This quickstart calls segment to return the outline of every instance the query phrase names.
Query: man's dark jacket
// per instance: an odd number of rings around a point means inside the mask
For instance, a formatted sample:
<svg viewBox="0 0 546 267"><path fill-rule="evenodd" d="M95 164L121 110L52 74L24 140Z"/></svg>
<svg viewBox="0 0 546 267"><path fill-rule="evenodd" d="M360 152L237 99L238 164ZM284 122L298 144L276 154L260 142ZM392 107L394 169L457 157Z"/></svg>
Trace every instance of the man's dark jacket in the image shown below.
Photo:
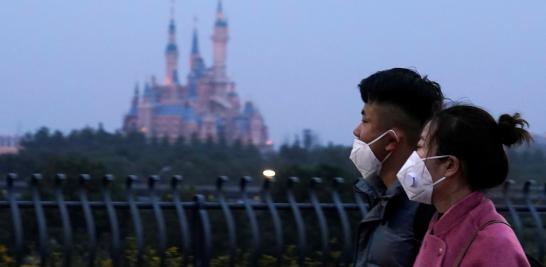
<svg viewBox="0 0 546 267"><path fill-rule="evenodd" d="M432 206L422 204L409 200L398 180L387 189L378 175L367 179L359 179L355 184L355 189L368 203L370 209L358 226L356 241L354 267L373 266L387 267L392 266L412 266L421 244L422 239L426 231L434 210Z"/></svg>

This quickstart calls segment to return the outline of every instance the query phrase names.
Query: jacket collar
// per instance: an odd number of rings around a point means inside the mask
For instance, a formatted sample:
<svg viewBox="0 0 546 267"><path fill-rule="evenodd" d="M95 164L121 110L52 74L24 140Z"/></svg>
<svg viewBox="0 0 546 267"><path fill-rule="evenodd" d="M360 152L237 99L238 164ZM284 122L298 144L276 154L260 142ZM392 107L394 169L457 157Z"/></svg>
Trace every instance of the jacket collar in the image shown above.
<svg viewBox="0 0 546 267"><path fill-rule="evenodd" d="M371 205L382 195L383 195L386 190L386 188L379 176L373 176L365 179L360 177L354 184L354 188L356 192L363 194L363 198L364 196L369 205Z"/></svg>
<svg viewBox="0 0 546 267"><path fill-rule="evenodd" d="M379 176L374 176L366 179L360 179L356 182L354 186L356 191L363 194L367 199L370 209L365 217L361 222L366 222L382 220L384 216L386 208L390 200L404 192L400 184L397 179L388 189L384 184Z"/></svg>
<svg viewBox="0 0 546 267"><path fill-rule="evenodd" d="M484 198L484 193L477 191L468 195L456 203L447 210L440 218L438 213L435 214L430 225L432 229L431 229L435 235L441 235L448 231L456 225L460 223L463 217L467 216L472 213L470 212L474 209L482 202Z"/></svg>

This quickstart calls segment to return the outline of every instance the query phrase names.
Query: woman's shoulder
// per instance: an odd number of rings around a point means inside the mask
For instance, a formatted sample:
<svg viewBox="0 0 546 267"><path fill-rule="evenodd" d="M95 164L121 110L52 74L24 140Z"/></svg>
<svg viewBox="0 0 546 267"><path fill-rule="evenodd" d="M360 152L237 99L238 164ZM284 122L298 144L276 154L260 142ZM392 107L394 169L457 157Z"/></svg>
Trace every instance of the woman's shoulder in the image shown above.
<svg viewBox="0 0 546 267"><path fill-rule="evenodd" d="M487 266L529 266L524 252L514 232L509 225L502 223L491 223L478 232L475 239L469 249L468 253L465 257L465 261L475 261L484 263Z"/></svg>
<svg viewBox="0 0 546 267"><path fill-rule="evenodd" d="M499 220L496 220L494 223L490 223L477 233L476 240L475 238L475 243L494 243L496 247L505 244L509 246L513 243L520 244L512 228L507 223L503 223Z"/></svg>

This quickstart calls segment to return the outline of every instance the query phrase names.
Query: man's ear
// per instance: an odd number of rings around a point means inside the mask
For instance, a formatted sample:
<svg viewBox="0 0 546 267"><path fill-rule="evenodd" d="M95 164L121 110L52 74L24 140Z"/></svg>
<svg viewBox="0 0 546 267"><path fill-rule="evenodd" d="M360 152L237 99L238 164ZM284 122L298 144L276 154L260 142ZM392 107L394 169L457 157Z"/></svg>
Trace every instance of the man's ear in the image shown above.
<svg viewBox="0 0 546 267"><path fill-rule="evenodd" d="M453 156L449 156L449 157L444 164L447 164L446 169L445 176L453 176L459 172L462 169L461 162L458 158Z"/></svg>
<svg viewBox="0 0 546 267"><path fill-rule="evenodd" d="M398 146L400 146L400 143L403 137L403 132L398 129L393 129L394 132L391 132L389 133L388 142L385 148L386 151L388 152L392 152L397 149Z"/></svg>

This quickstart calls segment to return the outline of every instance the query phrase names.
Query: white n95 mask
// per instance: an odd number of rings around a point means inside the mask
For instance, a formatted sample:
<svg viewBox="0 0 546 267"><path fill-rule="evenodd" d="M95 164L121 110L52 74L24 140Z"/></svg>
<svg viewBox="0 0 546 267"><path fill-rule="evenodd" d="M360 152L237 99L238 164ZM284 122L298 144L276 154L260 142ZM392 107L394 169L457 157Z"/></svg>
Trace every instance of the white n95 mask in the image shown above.
<svg viewBox="0 0 546 267"><path fill-rule="evenodd" d="M371 145L386 135L387 133L392 132L396 137L396 132L392 129L385 132L370 142L368 143L362 141L358 139L354 140L350 158L363 177L365 179L372 175L378 174L381 168L383 162L387 160L390 155L390 152L383 161L379 161L369 146Z"/></svg>
<svg viewBox="0 0 546 267"><path fill-rule="evenodd" d="M431 175L425 164L424 160L443 158L450 157L446 155L429 157L423 159L414 151L397 174L397 178L402 186L409 199L420 203L431 204L432 198L432 194L434 186L444 180L447 177L442 177L435 182L433 182Z"/></svg>

